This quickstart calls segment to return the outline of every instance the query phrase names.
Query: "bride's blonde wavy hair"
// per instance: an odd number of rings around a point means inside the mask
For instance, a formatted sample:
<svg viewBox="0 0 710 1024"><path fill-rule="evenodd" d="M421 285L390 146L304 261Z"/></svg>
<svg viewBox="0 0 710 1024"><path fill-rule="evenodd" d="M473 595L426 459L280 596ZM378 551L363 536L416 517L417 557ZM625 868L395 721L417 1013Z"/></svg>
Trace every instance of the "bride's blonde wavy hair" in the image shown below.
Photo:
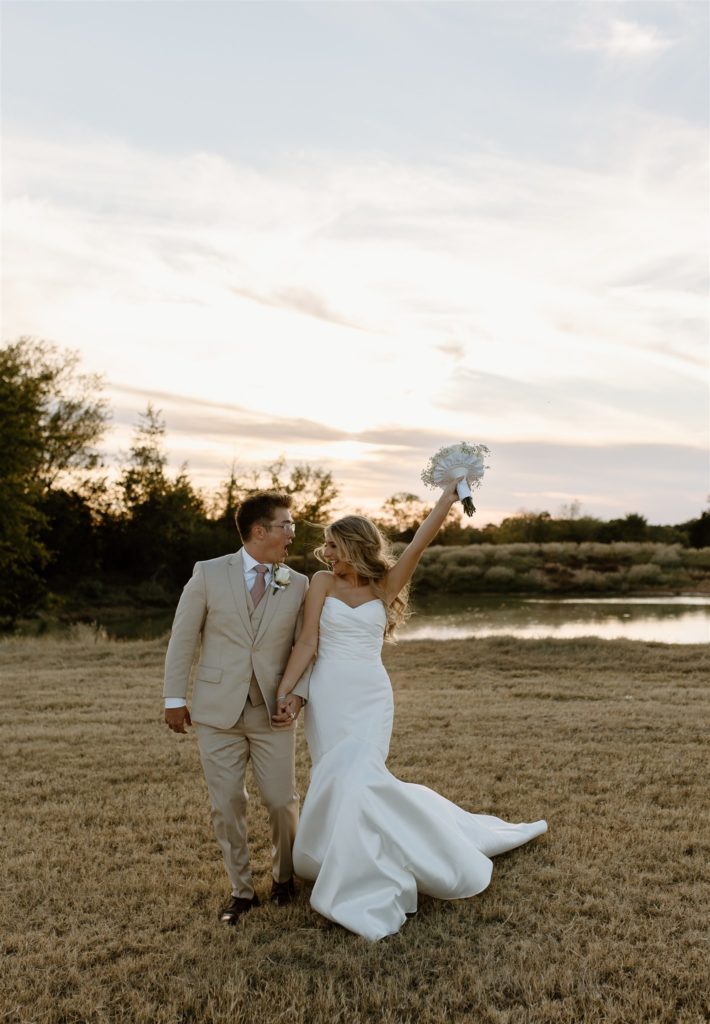
<svg viewBox="0 0 710 1024"><path fill-rule="evenodd" d="M382 601L386 611L387 623L385 630L385 639L393 641L396 628L404 623L409 616L409 585L405 586L392 603L388 605L383 583L385 577L396 562L388 542L373 521L362 515L348 515L327 526L324 535L334 543L342 560L352 565L359 578L368 583L374 592ZM315 557L324 565L331 566L325 555L325 547L321 546L314 550Z"/></svg>

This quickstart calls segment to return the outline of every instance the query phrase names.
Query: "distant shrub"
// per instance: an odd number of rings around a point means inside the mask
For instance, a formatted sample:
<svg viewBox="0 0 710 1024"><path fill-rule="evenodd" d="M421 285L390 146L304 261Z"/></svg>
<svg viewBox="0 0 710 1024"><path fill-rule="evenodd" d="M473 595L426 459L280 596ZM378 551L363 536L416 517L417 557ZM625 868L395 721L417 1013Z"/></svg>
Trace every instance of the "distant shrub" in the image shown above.
<svg viewBox="0 0 710 1024"><path fill-rule="evenodd" d="M687 590L693 587L693 581L694 571L682 566L674 567L664 567L663 580L664 586L676 591Z"/></svg>
<svg viewBox="0 0 710 1024"><path fill-rule="evenodd" d="M585 567L606 573L613 570L621 564L618 555L614 553L612 544L597 542L580 543L578 554L580 567ZM622 553L623 564L629 564L632 557L627 550Z"/></svg>
<svg viewBox="0 0 710 1024"><path fill-rule="evenodd" d="M537 568L534 568L523 574L518 575L517 580L517 589L528 592L546 592L552 588L546 574Z"/></svg>
<svg viewBox="0 0 710 1024"><path fill-rule="evenodd" d="M539 553L540 545L527 543L511 543L494 546L490 552L492 560L497 564L503 564L519 573L532 568L539 563Z"/></svg>
<svg viewBox="0 0 710 1024"><path fill-rule="evenodd" d="M694 549L692 548L684 549L684 561L687 566L691 567L706 568L710 568L710 547Z"/></svg>
<svg viewBox="0 0 710 1024"><path fill-rule="evenodd" d="M496 561L504 561L511 558L529 556L531 555L536 556L539 550L540 545L528 543L516 542L518 543L508 543L491 546L492 550L491 553Z"/></svg>
<svg viewBox="0 0 710 1024"><path fill-rule="evenodd" d="M439 560L443 565L452 566L471 567L478 566L484 562L485 558L485 553L475 548L461 547L456 547L445 550L441 554Z"/></svg>
<svg viewBox="0 0 710 1024"><path fill-rule="evenodd" d="M584 590L601 591L609 589L610 584L606 574L593 570L584 568L575 570L573 576L573 584L576 589Z"/></svg>
<svg viewBox="0 0 710 1024"><path fill-rule="evenodd" d="M534 568L526 574L526 578L529 583L531 589L538 590L547 590L551 589L551 583L545 572L538 568Z"/></svg>
<svg viewBox="0 0 710 1024"><path fill-rule="evenodd" d="M651 563L633 565L628 569L627 578L630 584L651 584L658 583L662 574L661 566Z"/></svg>
<svg viewBox="0 0 710 1024"><path fill-rule="evenodd" d="M449 554L456 549L450 548L446 548L439 546L433 546L428 548L423 552L421 560L421 565L428 565L435 562L439 562L444 554ZM401 549L404 550L404 545Z"/></svg>
<svg viewBox="0 0 710 1024"><path fill-rule="evenodd" d="M493 589L508 589L516 577L516 573L511 569L505 566L492 566L485 571L485 581Z"/></svg>
<svg viewBox="0 0 710 1024"><path fill-rule="evenodd" d="M462 554L465 554L466 562L465 564L474 565L480 565L484 564L488 556L488 549L491 545L479 545L477 546L473 546L463 549Z"/></svg>
<svg viewBox="0 0 710 1024"><path fill-rule="evenodd" d="M608 561L610 558L610 545L597 542L584 542L579 545L578 553L581 558L586 561Z"/></svg>
<svg viewBox="0 0 710 1024"><path fill-rule="evenodd" d="M656 545L656 550L651 559L654 564L665 567L675 567L681 564L683 549L679 543L672 545Z"/></svg>
<svg viewBox="0 0 710 1024"><path fill-rule="evenodd" d="M481 581L483 574L481 568L474 566L462 567L464 566L451 566L446 570L445 579L448 591L452 593L461 592L465 592L481 589L479 581Z"/></svg>
<svg viewBox="0 0 710 1024"><path fill-rule="evenodd" d="M608 572L603 574L606 582L605 590L608 592L620 592L627 588L628 586L626 574L621 572Z"/></svg>
<svg viewBox="0 0 710 1024"><path fill-rule="evenodd" d="M610 550L614 559L623 565L640 564L647 563L652 556L657 546L653 544L633 541L618 541L609 545Z"/></svg>
<svg viewBox="0 0 710 1024"><path fill-rule="evenodd" d="M549 562L555 561L563 565L575 564L579 559L579 545L572 542L550 542L539 546L544 553L545 560Z"/></svg>
<svg viewBox="0 0 710 1024"><path fill-rule="evenodd" d="M424 552L413 583L424 592L435 592L450 588L465 592L480 592L486 589L510 592L581 593L624 593L635 588L661 587L678 591L697 588L707 579L710 568L710 548L699 549L685 548L680 543L636 542L628 541L608 543L571 541L542 543L514 542L496 545L489 543L460 546L432 546Z"/></svg>

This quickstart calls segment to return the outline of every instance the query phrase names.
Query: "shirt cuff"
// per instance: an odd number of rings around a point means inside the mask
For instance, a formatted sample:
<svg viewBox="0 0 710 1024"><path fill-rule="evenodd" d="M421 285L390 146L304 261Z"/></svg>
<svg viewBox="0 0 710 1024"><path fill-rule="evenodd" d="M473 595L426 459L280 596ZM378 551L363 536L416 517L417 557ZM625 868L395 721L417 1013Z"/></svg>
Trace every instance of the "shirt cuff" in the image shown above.
<svg viewBox="0 0 710 1024"><path fill-rule="evenodd" d="M181 698L167 697L163 700L165 700L165 709L170 709L184 707L186 706L186 700Z"/></svg>

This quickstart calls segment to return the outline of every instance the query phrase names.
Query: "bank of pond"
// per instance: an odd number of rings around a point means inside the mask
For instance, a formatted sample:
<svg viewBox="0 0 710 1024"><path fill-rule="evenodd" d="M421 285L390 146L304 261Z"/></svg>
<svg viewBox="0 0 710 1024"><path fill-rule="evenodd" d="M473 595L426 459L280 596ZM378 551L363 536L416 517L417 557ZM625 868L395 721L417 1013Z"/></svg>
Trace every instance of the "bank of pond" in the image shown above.
<svg viewBox="0 0 710 1024"><path fill-rule="evenodd" d="M619 542L606 544L590 543L526 543L469 545L464 547L434 546L425 551L414 578L416 593L445 592L449 594L474 594L511 593L549 595L615 595L662 591L668 594L710 590L710 548L688 548L678 544Z"/></svg>
<svg viewBox="0 0 710 1024"><path fill-rule="evenodd" d="M433 546L425 551L414 578L412 597L414 614L402 634L402 639L440 639L505 634L523 637L562 636L594 636L685 643L705 642L710 639L710 548L688 548L678 544L618 542L614 543L518 543L501 545ZM34 634L66 628L73 622L92 623L115 638L152 638L168 633L180 591L152 580L122 585L120 580L82 580L71 593L56 595L49 613L20 625L23 633ZM311 559L295 558L288 561L296 569L310 573L320 567ZM185 565L185 580L189 577L191 566Z"/></svg>

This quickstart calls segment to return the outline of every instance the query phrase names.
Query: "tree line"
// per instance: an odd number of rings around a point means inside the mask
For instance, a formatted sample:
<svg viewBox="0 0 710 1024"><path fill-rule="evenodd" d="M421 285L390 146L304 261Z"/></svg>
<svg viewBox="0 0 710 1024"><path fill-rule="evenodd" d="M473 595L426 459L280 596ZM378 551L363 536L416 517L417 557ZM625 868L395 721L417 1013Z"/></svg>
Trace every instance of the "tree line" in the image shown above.
<svg viewBox="0 0 710 1024"><path fill-rule="evenodd" d="M217 556L238 546L234 514L241 501L256 490L267 488L292 494L299 527L289 560L308 571L315 568L311 552L322 536L321 527L330 520L340 490L330 471L303 463L289 468L282 457L258 470L239 471L234 464L216 492L208 495L194 487L185 464L173 475L167 470L166 425L159 411L149 405L136 425L131 446L111 478L99 448L111 419L99 376L81 373L78 355L37 339L24 337L0 348L0 627L7 628L44 610L118 594L130 601L132 595L149 593L171 604L196 560ZM452 521L438 537L442 545L574 542L651 541L700 547L710 545L710 511L678 526L653 526L637 513L607 522L583 514L573 505L557 518L546 512L523 512L482 528ZM431 507L414 494L398 493L388 498L375 518L392 540L408 542Z"/></svg>

